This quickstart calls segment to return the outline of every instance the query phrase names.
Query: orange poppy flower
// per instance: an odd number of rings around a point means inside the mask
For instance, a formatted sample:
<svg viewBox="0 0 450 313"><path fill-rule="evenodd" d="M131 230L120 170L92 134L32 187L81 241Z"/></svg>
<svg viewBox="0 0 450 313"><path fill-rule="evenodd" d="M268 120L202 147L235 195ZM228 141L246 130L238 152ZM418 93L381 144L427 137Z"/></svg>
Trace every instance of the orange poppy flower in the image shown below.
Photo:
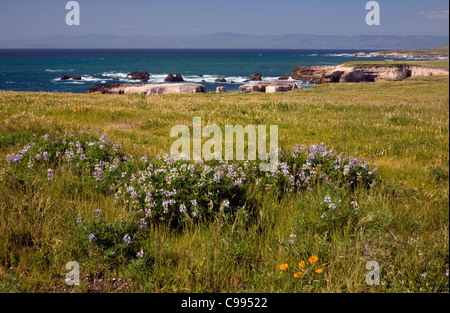
<svg viewBox="0 0 450 313"><path fill-rule="evenodd" d="M317 274L320 274L324 271L322 269L318 269L315 271Z"/></svg>
<svg viewBox="0 0 450 313"><path fill-rule="evenodd" d="M313 264L317 262L318 261L318 257L316 256L312 256L307 260L312 264Z"/></svg>
<svg viewBox="0 0 450 313"><path fill-rule="evenodd" d="M288 268L288 264L283 264L279 267L280 269L280 270L284 271Z"/></svg>
<svg viewBox="0 0 450 313"><path fill-rule="evenodd" d="M298 279L300 279L303 274L302 272L298 272L294 274L294 277Z"/></svg>
<svg viewBox="0 0 450 313"><path fill-rule="evenodd" d="M305 262L303 261L302 260L299 264L299 268L304 269L305 267Z"/></svg>

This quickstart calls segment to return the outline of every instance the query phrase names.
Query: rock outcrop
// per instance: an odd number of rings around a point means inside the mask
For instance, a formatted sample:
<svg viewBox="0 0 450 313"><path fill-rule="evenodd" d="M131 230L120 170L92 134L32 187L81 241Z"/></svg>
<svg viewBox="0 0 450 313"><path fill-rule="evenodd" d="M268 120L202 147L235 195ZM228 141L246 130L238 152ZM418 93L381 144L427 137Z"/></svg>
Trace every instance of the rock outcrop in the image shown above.
<svg viewBox="0 0 450 313"><path fill-rule="evenodd" d="M164 81L167 82L184 82L184 81L183 77L179 74L173 75L174 74L169 74L165 79Z"/></svg>
<svg viewBox="0 0 450 313"><path fill-rule="evenodd" d="M239 87L241 93L245 93L258 92L267 93L284 92L296 89L301 89L301 87L296 85L294 82L272 81L267 81L269 82L265 82L246 84Z"/></svg>
<svg viewBox="0 0 450 313"><path fill-rule="evenodd" d="M322 84L323 83L369 82L388 81L400 81L410 77L441 75L449 75L449 71L446 69L406 65L394 65L390 66L380 65L349 66L340 65L338 66L324 66L302 67L298 67L291 72L291 77L304 83Z"/></svg>
<svg viewBox="0 0 450 313"><path fill-rule="evenodd" d="M145 70L143 71L137 71L127 74L127 76L130 76L129 80L139 80L142 82L148 82L150 76L148 72Z"/></svg>
<svg viewBox="0 0 450 313"><path fill-rule="evenodd" d="M60 80L70 80L68 79L77 80L82 80L81 76L77 75L75 76L71 76L65 75L61 77Z"/></svg>
<svg viewBox="0 0 450 313"><path fill-rule="evenodd" d="M226 92L226 88L222 86L220 86L216 88L216 93L222 93Z"/></svg>
<svg viewBox="0 0 450 313"><path fill-rule="evenodd" d="M262 76L261 73L257 73L253 75L249 80L250 81L260 81L262 80Z"/></svg>
<svg viewBox="0 0 450 313"><path fill-rule="evenodd" d="M226 79L224 78L218 78L214 81L217 82L226 82Z"/></svg>
<svg viewBox="0 0 450 313"><path fill-rule="evenodd" d="M89 90L88 89L88 93L99 93L106 94L111 93L110 90L117 88L118 88L121 86L133 86L131 85L122 85L118 83L108 83L106 84L98 84L91 86Z"/></svg>
<svg viewBox="0 0 450 313"><path fill-rule="evenodd" d="M290 74L288 73L286 74L285 75L278 78L278 80L288 80L290 78Z"/></svg>
<svg viewBox="0 0 450 313"><path fill-rule="evenodd" d="M184 83L162 84L142 84L144 85L126 84L111 83L107 84L94 85L89 89L88 93L92 93L99 92L103 94L119 94L132 95L137 94L146 95L169 94L196 93L203 93L207 91L204 85L193 83Z"/></svg>

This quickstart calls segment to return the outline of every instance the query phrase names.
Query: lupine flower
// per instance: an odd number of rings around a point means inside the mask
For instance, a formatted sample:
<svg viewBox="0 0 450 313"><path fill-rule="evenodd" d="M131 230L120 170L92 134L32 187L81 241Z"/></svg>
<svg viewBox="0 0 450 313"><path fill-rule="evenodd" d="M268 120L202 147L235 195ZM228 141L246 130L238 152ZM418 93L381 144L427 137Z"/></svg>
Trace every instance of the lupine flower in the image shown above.
<svg viewBox="0 0 450 313"><path fill-rule="evenodd" d="M116 152L117 153L119 153L121 148L119 145L114 145L113 148Z"/></svg>
<svg viewBox="0 0 450 313"><path fill-rule="evenodd" d="M140 221L140 228L147 228L148 226L147 222L143 219Z"/></svg>
<svg viewBox="0 0 450 313"><path fill-rule="evenodd" d="M332 200L330 196L328 195L327 195L324 200L325 203L332 203Z"/></svg>
<svg viewBox="0 0 450 313"><path fill-rule="evenodd" d="M83 223L82 222L82 217L81 216L77 218L76 223L77 224Z"/></svg>
<svg viewBox="0 0 450 313"><path fill-rule="evenodd" d="M328 206L329 209L336 209L336 205L334 203L330 203Z"/></svg>
<svg viewBox="0 0 450 313"><path fill-rule="evenodd" d="M138 258L143 258L144 256L144 251L142 250L138 252L137 255Z"/></svg>
<svg viewBox="0 0 450 313"><path fill-rule="evenodd" d="M90 233L88 237L89 242L96 241L97 241L97 238L94 233Z"/></svg>
<svg viewBox="0 0 450 313"><path fill-rule="evenodd" d="M23 148L24 149L20 151L21 154L25 154L33 147L31 146L26 146Z"/></svg>
<svg viewBox="0 0 450 313"><path fill-rule="evenodd" d="M47 174L48 181L49 180L54 180L54 170L52 169L48 169Z"/></svg>
<svg viewBox="0 0 450 313"><path fill-rule="evenodd" d="M291 234L290 237L291 238L290 243L293 244L294 243L297 236L295 234Z"/></svg>
<svg viewBox="0 0 450 313"><path fill-rule="evenodd" d="M19 154L18 154L12 153L14 154L8 154L6 158L8 163L16 163L20 162L23 158L23 155Z"/></svg>
<svg viewBox="0 0 450 313"><path fill-rule="evenodd" d="M356 212L359 208L359 206L357 202L356 201L352 201L351 204L353 207Z"/></svg>
<svg viewBox="0 0 450 313"><path fill-rule="evenodd" d="M129 234L126 234L123 238L124 243L127 244L131 244L131 236L130 238Z"/></svg>
<svg viewBox="0 0 450 313"><path fill-rule="evenodd" d="M102 210L101 209L97 209L93 211L98 214L102 213Z"/></svg>

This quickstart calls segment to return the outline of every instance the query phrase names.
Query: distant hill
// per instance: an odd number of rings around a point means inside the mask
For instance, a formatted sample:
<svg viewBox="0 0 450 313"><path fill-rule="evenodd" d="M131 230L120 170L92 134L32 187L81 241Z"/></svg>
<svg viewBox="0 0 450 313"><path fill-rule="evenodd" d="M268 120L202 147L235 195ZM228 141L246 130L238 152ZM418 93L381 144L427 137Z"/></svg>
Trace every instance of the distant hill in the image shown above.
<svg viewBox="0 0 450 313"><path fill-rule="evenodd" d="M22 40L0 41L0 48L211 48L224 49L228 48L257 49L332 49L389 50L432 49L448 45L449 36L375 36L367 35L345 36L329 36L305 34L271 35L251 35L231 33L214 33L214 34L191 36L123 36L90 34L82 36L69 36L61 34L36 40Z"/></svg>

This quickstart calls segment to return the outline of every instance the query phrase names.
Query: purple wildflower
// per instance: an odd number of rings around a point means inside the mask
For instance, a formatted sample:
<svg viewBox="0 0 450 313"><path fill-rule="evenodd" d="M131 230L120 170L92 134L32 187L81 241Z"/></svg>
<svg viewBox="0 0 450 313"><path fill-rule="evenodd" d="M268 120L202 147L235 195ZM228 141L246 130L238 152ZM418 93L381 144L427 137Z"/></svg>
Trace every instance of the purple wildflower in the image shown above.
<svg viewBox="0 0 450 313"><path fill-rule="evenodd" d="M148 226L147 221L146 223L145 219L141 219L139 227L142 228L147 228Z"/></svg>
<svg viewBox="0 0 450 313"><path fill-rule="evenodd" d="M131 236L130 238L129 234L126 234L123 238L125 244L131 244Z"/></svg>
<svg viewBox="0 0 450 313"><path fill-rule="evenodd" d="M89 242L96 241L97 241L97 238L94 233L90 233L88 237Z"/></svg>
<svg viewBox="0 0 450 313"><path fill-rule="evenodd" d="M144 254L144 252L141 248L141 252L140 250L137 254L138 259L139 258L143 258Z"/></svg>
<svg viewBox="0 0 450 313"><path fill-rule="evenodd" d="M23 158L23 155L19 154L12 153L14 154L10 154L6 156L7 162L10 163L16 163L20 162Z"/></svg>
<svg viewBox="0 0 450 313"><path fill-rule="evenodd" d="M49 180L54 180L54 170L52 169L48 169L47 174L48 181Z"/></svg>

